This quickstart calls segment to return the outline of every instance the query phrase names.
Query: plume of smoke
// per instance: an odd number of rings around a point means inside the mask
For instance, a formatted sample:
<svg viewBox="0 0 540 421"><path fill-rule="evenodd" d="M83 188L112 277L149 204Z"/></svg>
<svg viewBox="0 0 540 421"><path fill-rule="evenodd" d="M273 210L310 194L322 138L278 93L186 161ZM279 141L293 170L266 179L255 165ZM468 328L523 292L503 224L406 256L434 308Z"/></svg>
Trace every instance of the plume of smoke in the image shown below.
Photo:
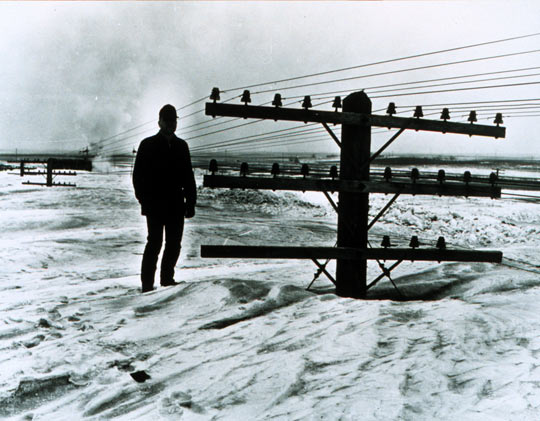
<svg viewBox="0 0 540 421"><path fill-rule="evenodd" d="M186 103L192 99L192 89L188 81L192 77L186 55L188 39L178 37L179 33L175 28L189 17L179 12L174 4L162 5L158 8L151 8L146 5L121 5L116 4L83 9L88 13L83 13L77 8L60 8L59 14L47 24L42 24L40 37L25 46L27 58L25 82L21 90L22 99L14 107L14 115L32 115L32 128L27 124L25 137L42 136L49 139L79 138L78 143L64 146L76 150L89 146L96 152L118 149L125 144L128 151L132 146L114 139L102 143L100 141L156 116L160 106L167 102ZM151 96L153 109L149 111L147 102Z"/></svg>

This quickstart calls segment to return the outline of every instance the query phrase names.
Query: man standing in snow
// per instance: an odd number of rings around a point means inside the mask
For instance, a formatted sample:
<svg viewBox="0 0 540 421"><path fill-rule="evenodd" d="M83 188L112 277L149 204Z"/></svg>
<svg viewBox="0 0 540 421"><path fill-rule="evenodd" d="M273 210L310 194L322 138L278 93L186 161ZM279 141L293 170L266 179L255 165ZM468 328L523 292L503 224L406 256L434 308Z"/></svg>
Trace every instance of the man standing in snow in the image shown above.
<svg viewBox="0 0 540 421"><path fill-rule="evenodd" d="M160 280L161 286L169 286L178 284L174 281L174 271L180 252L184 223L184 218L191 218L195 215L196 188L189 150L187 143L175 135L178 117L174 106L167 104L159 111L159 123L160 131L155 135L143 140L139 146L133 171L133 183L135 195L141 206L141 213L146 216L148 231L147 242L144 251L141 270L142 293L153 290L154 280L158 257L163 243L163 234L165 230L165 247L161 263Z"/></svg>

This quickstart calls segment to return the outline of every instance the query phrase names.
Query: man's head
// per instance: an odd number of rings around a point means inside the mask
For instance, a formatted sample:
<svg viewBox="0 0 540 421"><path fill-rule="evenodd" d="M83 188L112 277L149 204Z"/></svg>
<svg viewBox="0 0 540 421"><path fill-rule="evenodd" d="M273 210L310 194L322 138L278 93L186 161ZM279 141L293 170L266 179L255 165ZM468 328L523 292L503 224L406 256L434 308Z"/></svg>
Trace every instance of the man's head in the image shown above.
<svg viewBox="0 0 540 421"><path fill-rule="evenodd" d="M159 126L161 130L164 134L168 136L172 136L176 130L177 126L177 118L178 118L176 110L174 106L167 104L160 109L159 116Z"/></svg>

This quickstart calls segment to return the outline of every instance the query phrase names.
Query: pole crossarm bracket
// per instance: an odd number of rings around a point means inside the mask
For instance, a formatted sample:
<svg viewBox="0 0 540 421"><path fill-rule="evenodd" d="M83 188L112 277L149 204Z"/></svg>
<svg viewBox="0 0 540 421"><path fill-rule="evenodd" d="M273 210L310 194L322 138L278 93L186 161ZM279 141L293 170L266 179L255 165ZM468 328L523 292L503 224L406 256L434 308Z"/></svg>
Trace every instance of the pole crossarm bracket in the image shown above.
<svg viewBox="0 0 540 421"><path fill-rule="evenodd" d="M206 103L205 111L206 115L214 116L235 117L291 121L325 123L381 127L430 131L436 132L484 136L498 138L505 138L506 127L463 123L417 118L411 118L369 114L346 112L324 111L289 108L218 103Z"/></svg>
<svg viewBox="0 0 540 421"><path fill-rule="evenodd" d="M77 174L76 172L68 171L53 171L52 174L54 176L76 176ZM26 171L25 170L24 175L47 175L47 171Z"/></svg>
<svg viewBox="0 0 540 421"><path fill-rule="evenodd" d="M24 185L31 185L46 186L50 187L54 186L69 187L76 187L76 184L72 183L48 183L34 182L26 181L21 183Z"/></svg>
<svg viewBox="0 0 540 421"><path fill-rule="evenodd" d="M404 127L403 127L396 133L378 150L373 154L370 157L362 166L361 168L363 168L366 166L371 164L384 150L388 147L403 133L406 128Z"/></svg>
<svg viewBox="0 0 540 421"><path fill-rule="evenodd" d="M282 177L278 178L262 177L247 177L212 175L205 175L203 179L203 186L214 188L229 188L275 190L335 192L360 193L408 194L419 195L460 196L500 198L501 187L477 183L447 182L443 184L436 182L397 182L346 180L336 180L326 179Z"/></svg>
<svg viewBox="0 0 540 421"><path fill-rule="evenodd" d="M338 206L336 203L327 191L323 191L324 194L327 199L333 208L338 214L339 212Z"/></svg>
<svg viewBox="0 0 540 421"><path fill-rule="evenodd" d="M439 261L481 262L500 263L502 259L502 251L467 250L392 248L375 248L361 249L346 247L293 247L271 246L235 246L201 245L201 257L220 258L254 258L277 259L331 259L354 260L360 259L379 260Z"/></svg>
<svg viewBox="0 0 540 421"><path fill-rule="evenodd" d="M341 142L334 133L331 129L326 122L322 122L322 124L327 131L338 146L341 148Z"/></svg>
<svg viewBox="0 0 540 421"><path fill-rule="evenodd" d="M390 200L381 210L373 219L368 225L367 228L368 231L372 228L375 223L380 219L397 199L399 197L400 193L396 193Z"/></svg>
<svg viewBox="0 0 540 421"><path fill-rule="evenodd" d="M390 276L391 271L393 270L402 263L402 260L398 260L398 261L388 268L382 267L383 273L382 273L373 281L369 284L367 285L366 290L367 290L376 285L382 278L387 277L389 278L392 283L394 283L393 282Z"/></svg>
<svg viewBox="0 0 540 421"><path fill-rule="evenodd" d="M335 285L336 285L336 281L332 275L326 270L326 264L323 264L319 263L317 259L312 259L312 260L316 265L321 273L324 273L329 280Z"/></svg>

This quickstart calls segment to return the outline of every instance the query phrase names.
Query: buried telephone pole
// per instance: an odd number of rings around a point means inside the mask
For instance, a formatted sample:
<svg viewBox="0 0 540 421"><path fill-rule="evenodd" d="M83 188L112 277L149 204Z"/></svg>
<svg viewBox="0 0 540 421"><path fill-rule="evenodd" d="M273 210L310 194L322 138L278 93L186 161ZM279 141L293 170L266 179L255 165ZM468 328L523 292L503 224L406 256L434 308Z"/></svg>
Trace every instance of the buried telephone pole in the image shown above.
<svg viewBox="0 0 540 421"><path fill-rule="evenodd" d="M339 191L339 205L337 236L337 247L351 247L361 249L366 249L368 245L368 225L369 193L356 193ZM367 124L363 125L353 125L343 124L342 129L340 165L340 180L348 180L369 181L370 165L363 165L370 159L371 135L371 126ZM361 258L357 260L347 260L337 259L336 272L336 293L341 296L352 297L359 297L364 296L366 291L367 259ZM371 114L371 101L364 92L355 92L346 97L343 102L343 112L361 113L367 115Z"/></svg>
<svg viewBox="0 0 540 421"><path fill-rule="evenodd" d="M390 272L405 260L422 261L500 262L503 254L498 251L476 250L447 250L444 237L440 237L435 248L420 247L417 236L412 237L408 248L391 248L389 236L384 236L381 248L371 247L368 240L368 231L401 194L500 198L501 190L491 178L488 186L472 179L470 172L465 173L462 180L447 180L444 170L440 170L435 180L425 177L420 178L418 169L412 168L409 178L393 177L391 168L385 168L383 179L370 180L370 164L378 156L407 129L414 130L505 138L505 128L499 126L503 118L496 117L494 126L473 124L476 120L476 113L472 110L468 123L450 122L448 109L443 109L440 120L424 119L422 109L418 106L413 117L395 117L395 103L390 103L386 115L371 114L371 101L364 92L351 93L343 102L343 112L338 112L336 108L341 108L341 100L337 96L334 102L335 111L311 110L311 98L306 96L301 109L281 108L281 96L277 93L272 106L249 106L249 91L245 91L242 97L243 105L216 103L219 98L219 89L215 87L210 98L214 103L206 103L206 115L217 116L321 123L341 149L339 179L334 165L326 177L308 177L309 171L307 164L303 164L300 173L303 177L279 177L279 165L274 163L270 177L248 176L248 163L241 164L240 176L216 175L218 165L216 159L210 162L210 175L205 175L203 183L204 187L305 191L318 191L324 193L338 214L337 247L227 245L201 245L201 257L228 258L309 259L336 285L336 293L343 297L361 298L366 296L366 292L385 276L390 279ZM388 141L371 155L371 127L382 127L399 129ZM394 195L372 220L368 222L369 193L381 193ZM367 280L367 260L376 260L383 273L368 285ZM343 125L341 142L329 127L329 123ZM326 264L333 259L337 261L335 279L326 269ZM339 192L339 205L335 203L328 192ZM396 260L387 269L380 260ZM320 263L318 259L327 259L325 264Z"/></svg>

